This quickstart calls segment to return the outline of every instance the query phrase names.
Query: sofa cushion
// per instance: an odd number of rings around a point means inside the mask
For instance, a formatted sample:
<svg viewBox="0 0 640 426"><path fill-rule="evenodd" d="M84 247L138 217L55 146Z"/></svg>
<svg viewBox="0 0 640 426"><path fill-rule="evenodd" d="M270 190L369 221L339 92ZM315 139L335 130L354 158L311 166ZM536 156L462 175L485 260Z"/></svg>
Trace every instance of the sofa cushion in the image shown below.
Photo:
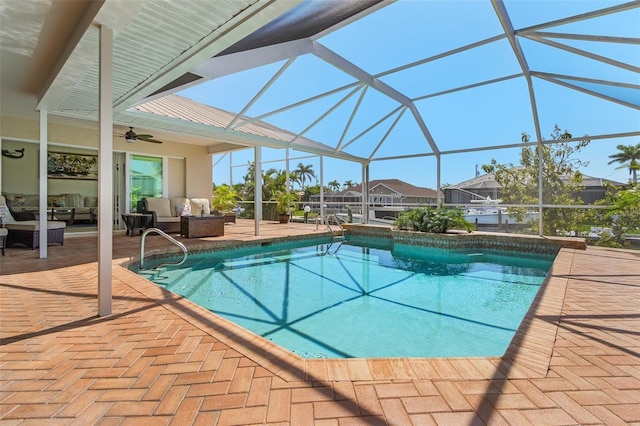
<svg viewBox="0 0 640 426"><path fill-rule="evenodd" d="M176 217L171 216L167 217L159 217L157 218L158 222L167 223L180 223L180 217Z"/></svg>
<svg viewBox="0 0 640 426"><path fill-rule="evenodd" d="M64 197L65 201L65 207L84 207L84 198L81 194L75 193L71 193L73 194L61 194L61 197Z"/></svg>
<svg viewBox="0 0 640 426"><path fill-rule="evenodd" d="M146 198L147 211L155 211L158 218L159 217L169 217L173 216L171 212L170 202L168 198L148 197L150 198Z"/></svg>
<svg viewBox="0 0 640 426"><path fill-rule="evenodd" d="M190 200L191 208L191 213L196 216L207 215L211 214L210 203L208 199L204 198L193 198Z"/></svg>
<svg viewBox="0 0 640 426"><path fill-rule="evenodd" d="M39 207L39 195L24 195L24 201L22 206L25 207ZM13 204L11 204L12 206L13 208Z"/></svg>
<svg viewBox="0 0 640 426"><path fill-rule="evenodd" d="M39 231L39 221L35 220L29 220L27 221L17 221L13 223L9 224L5 226L8 230L16 230L35 231ZM59 221L47 221L47 229L61 229L66 227L66 223Z"/></svg>
<svg viewBox="0 0 640 426"><path fill-rule="evenodd" d="M97 207L98 203L98 197L92 196L86 196L84 200L84 207L88 207L89 208L93 207Z"/></svg>
<svg viewBox="0 0 640 426"><path fill-rule="evenodd" d="M170 198L171 216L178 217L184 215L191 215L191 210L190 206L189 199L182 197L173 197L175 198Z"/></svg>

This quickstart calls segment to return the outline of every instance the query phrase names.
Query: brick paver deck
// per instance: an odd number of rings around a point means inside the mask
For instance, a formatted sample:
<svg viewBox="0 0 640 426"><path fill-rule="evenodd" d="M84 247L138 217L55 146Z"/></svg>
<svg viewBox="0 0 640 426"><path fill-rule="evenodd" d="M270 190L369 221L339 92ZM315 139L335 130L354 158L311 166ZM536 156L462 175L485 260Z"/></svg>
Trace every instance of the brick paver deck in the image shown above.
<svg viewBox="0 0 640 426"><path fill-rule="evenodd" d="M589 247L585 250L562 249L549 278L504 357L494 358L339 360L302 360L186 301L149 283L124 268L113 266L113 315L97 318L97 288L96 237L66 238L64 246L49 246L49 259L39 259L37 250L9 249L0 262L0 425L19 424L178 424L259 424L326 425L373 424L416 425L443 424L640 424L640 252ZM226 225L226 237L184 240L190 246L254 238L252 221ZM260 238L318 232L311 224L264 224ZM139 255L139 237L114 236L114 264ZM159 237L147 238L149 250L167 247L167 242Z"/></svg>

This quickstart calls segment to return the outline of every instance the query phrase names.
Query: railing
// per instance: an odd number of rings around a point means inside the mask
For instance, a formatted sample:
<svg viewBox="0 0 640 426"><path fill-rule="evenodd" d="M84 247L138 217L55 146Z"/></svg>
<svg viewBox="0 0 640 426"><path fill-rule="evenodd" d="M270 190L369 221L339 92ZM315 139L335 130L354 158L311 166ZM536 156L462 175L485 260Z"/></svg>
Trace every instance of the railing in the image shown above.
<svg viewBox="0 0 640 426"><path fill-rule="evenodd" d="M140 260L140 269L144 269L144 252L145 242L146 236L150 233L154 233L158 234L162 236L166 239L178 246L183 252L183 256L182 260L177 263L165 263L155 266L158 268L171 265L178 266L184 263L187 259L188 251L185 245L158 228L147 228L143 233L141 237Z"/></svg>
<svg viewBox="0 0 640 426"><path fill-rule="evenodd" d="M333 219L338 226L341 232L341 233L340 237L344 238L344 229L342 226L340 221L335 214L331 213L325 217L321 216L317 216L315 220L316 222L316 229L318 229L318 225L324 223L335 238L334 232L330 224L330 220Z"/></svg>

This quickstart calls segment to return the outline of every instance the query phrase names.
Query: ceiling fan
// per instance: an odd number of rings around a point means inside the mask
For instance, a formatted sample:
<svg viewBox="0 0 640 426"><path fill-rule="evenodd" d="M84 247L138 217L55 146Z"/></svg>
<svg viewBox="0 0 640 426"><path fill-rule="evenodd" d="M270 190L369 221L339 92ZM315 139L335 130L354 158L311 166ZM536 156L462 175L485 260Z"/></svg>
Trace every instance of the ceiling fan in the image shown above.
<svg viewBox="0 0 640 426"><path fill-rule="evenodd" d="M153 135L147 134L136 134L133 129L133 127L129 127L130 130L126 132L124 136L126 141L129 143L134 143L139 140L141 141L160 144L164 142L154 139L153 140Z"/></svg>

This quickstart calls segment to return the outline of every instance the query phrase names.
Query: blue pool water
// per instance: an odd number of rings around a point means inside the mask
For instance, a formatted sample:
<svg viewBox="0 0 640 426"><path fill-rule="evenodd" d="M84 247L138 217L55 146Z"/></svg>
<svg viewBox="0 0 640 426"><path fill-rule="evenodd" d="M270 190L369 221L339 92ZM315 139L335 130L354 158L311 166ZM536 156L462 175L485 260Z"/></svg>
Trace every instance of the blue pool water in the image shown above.
<svg viewBox="0 0 640 426"><path fill-rule="evenodd" d="M530 305L553 262L554 255L514 256L507 252L495 251L463 252L397 244L392 247L383 239L367 239L365 246L359 238L358 243L283 243L270 246L193 255L181 266L139 273L160 285L304 357L310 358L499 356L503 354Z"/></svg>

